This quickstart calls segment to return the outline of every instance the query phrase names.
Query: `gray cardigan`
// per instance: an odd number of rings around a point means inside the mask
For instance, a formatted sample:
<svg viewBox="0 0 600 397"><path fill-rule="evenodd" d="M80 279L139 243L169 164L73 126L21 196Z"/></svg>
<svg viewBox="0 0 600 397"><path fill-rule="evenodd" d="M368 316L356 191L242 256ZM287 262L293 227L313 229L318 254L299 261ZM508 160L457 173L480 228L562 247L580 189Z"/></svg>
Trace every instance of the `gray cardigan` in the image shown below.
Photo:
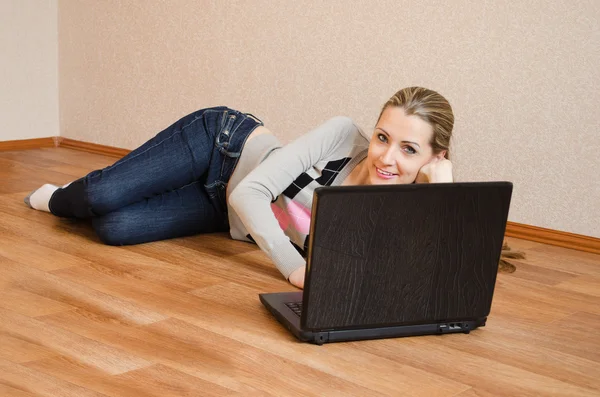
<svg viewBox="0 0 600 397"><path fill-rule="evenodd" d="M294 270L306 264L301 252L305 249L308 239L313 193L318 186L339 186L359 162L366 158L369 140L350 118L335 117L283 147L273 135L268 134L256 136L246 144L228 187L228 212L231 236L235 239L255 242L271 259L286 279Z"/></svg>

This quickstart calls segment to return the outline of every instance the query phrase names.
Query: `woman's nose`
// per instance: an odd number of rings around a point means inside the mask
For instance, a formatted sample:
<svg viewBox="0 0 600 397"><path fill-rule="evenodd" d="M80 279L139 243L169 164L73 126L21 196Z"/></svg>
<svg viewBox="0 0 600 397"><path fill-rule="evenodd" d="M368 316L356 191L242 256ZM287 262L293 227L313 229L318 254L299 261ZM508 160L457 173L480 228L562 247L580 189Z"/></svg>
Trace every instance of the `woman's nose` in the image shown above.
<svg viewBox="0 0 600 397"><path fill-rule="evenodd" d="M387 165L393 165L394 163L395 153L395 149L393 146L389 146L386 151L382 154L381 159L382 162Z"/></svg>

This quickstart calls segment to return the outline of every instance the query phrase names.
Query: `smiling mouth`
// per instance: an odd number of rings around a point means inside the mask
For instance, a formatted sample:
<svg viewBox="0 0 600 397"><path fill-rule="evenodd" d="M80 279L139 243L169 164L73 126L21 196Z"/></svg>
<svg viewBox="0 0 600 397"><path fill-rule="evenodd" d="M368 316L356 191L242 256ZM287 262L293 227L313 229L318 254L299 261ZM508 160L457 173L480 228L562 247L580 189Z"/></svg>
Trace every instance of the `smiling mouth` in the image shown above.
<svg viewBox="0 0 600 397"><path fill-rule="evenodd" d="M382 170L377 167L375 167L378 175L384 178L391 178L397 175L397 174L392 173Z"/></svg>

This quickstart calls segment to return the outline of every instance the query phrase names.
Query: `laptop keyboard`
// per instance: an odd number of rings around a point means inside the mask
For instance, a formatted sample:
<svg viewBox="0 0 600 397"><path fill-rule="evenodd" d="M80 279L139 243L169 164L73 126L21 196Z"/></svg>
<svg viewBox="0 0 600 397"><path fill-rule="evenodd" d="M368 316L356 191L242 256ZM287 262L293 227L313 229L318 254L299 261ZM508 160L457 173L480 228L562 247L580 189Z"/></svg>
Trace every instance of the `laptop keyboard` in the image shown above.
<svg viewBox="0 0 600 397"><path fill-rule="evenodd" d="M284 304L288 307L295 313L299 316L301 316L302 308L302 301L298 302L287 302Z"/></svg>

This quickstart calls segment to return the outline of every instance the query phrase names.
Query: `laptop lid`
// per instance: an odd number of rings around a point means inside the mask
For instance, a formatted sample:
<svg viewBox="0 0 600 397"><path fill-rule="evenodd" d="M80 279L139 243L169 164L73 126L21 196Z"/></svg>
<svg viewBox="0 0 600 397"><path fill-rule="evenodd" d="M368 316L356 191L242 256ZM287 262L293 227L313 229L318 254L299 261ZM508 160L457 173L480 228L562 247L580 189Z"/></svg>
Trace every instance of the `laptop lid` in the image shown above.
<svg viewBox="0 0 600 397"><path fill-rule="evenodd" d="M302 329L315 330L353 329L477 319L489 315L512 192L512 184L508 182L476 182L470 183L330 187L316 188L313 209L301 323Z"/></svg>

